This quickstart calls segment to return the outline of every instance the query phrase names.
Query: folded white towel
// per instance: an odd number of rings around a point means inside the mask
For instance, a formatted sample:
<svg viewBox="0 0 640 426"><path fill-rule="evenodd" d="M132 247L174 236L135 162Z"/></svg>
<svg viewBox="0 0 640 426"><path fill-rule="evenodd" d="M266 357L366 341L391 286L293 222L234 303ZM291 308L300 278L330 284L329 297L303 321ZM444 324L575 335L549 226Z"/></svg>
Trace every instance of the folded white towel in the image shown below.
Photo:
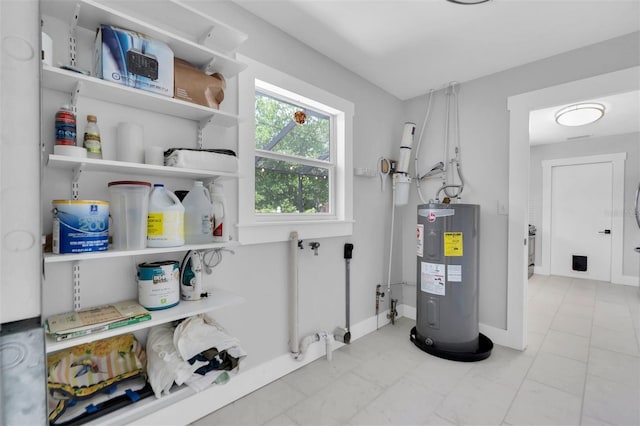
<svg viewBox="0 0 640 426"><path fill-rule="evenodd" d="M165 165L174 167L203 170L235 173L238 169L238 161L236 156L225 153L208 150L173 149L165 152Z"/></svg>

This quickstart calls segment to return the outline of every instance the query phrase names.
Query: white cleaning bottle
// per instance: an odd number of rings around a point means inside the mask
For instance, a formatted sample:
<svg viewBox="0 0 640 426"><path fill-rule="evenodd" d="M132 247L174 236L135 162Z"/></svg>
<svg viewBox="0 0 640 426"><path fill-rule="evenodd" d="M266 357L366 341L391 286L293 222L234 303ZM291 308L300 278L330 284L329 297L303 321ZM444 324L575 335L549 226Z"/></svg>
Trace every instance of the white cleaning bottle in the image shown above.
<svg viewBox="0 0 640 426"><path fill-rule="evenodd" d="M182 203L185 209L185 242L188 244L203 244L213 242L213 228L212 207L209 192L203 185L203 181L195 181L191 189L184 198Z"/></svg>
<svg viewBox="0 0 640 426"><path fill-rule="evenodd" d="M185 209L175 194L165 188L163 184L154 184L154 187L149 196L147 228L147 247L172 247L184 245L184 215Z"/></svg>
<svg viewBox="0 0 640 426"><path fill-rule="evenodd" d="M226 204L222 184L215 183L211 187L211 197L213 217L214 221L213 234L213 238L215 242L225 242L229 241L227 218Z"/></svg>

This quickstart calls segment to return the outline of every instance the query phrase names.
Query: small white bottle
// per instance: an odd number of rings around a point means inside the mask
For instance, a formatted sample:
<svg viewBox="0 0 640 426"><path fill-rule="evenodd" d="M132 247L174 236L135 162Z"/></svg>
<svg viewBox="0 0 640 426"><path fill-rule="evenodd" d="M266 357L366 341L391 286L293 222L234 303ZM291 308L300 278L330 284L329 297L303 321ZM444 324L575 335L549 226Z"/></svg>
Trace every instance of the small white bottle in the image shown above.
<svg viewBox="0 0 640 426"><path fill-rule="evenodd" d="M202 181L195 181L191 189L184 198L182 203L185 209L185 242L189 244L203 244L213 242L213 228L212 207L209 192L204 186Z"/></svg>
<svg viewBox="0 0 640 426"><path fill-rule="evenodd" d="M184 221L185 209L175 194L165 188L163 184L154 184L154 187L149 196L147 228L147 247L172 247L181 246L185 244L184 233Z"/></svg>
<svg viewBox="0 0 640 426"><path fill-rule="evenodd" d="M216 184L211 185L211 197L213 217L214 221L213 234L213 238L215 242L225 242L229 241L229 237L227 219L226 203L222 184Z"/></svg>

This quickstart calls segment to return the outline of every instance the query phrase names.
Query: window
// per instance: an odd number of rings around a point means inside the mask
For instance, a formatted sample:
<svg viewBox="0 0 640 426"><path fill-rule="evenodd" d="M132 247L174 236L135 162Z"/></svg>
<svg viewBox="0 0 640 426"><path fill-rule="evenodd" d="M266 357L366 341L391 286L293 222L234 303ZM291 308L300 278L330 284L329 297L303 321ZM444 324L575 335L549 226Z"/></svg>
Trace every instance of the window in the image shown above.
<svg viewBox="0 0 640 426"><path fill-rule="evenodd" d="M250 66L239 76L239 95L241 122L239 130L239 156L241 177L239 183L239 238L242 243L254 243L289 240L290 231L298 231L300 238L315 238L350 235L352 230L352 166L351 149L353 104L323 90L247 58L240 58Z"/></svg>
<svg viewBox="0 0 640 426"><path fill-rule="evenodd" d="M269 92L257 82L255 100L255 213L260 214L322 214L331 213L332 203L330 203L332 174L334 167L332 155L332 117L323 112L313 110L304 105L290 102L278 93Z"/></svg>

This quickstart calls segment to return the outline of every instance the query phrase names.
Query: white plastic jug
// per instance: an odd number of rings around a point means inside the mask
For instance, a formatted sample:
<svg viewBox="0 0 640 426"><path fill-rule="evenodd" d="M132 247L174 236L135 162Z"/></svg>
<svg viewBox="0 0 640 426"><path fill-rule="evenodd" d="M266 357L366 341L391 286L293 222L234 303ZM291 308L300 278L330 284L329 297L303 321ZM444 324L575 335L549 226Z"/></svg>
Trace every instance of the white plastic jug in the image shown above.
<svg viewBox="0 0 640 426"><path fill-rule="evenodd" d="M185 239L186 243L195 244L213 243L213 227L212 208L209 191L203 185L203 181L195 181L191 189L183 200L183 205L185 209Z"/></svg>
<svg viewBox="0 0 640 426"><path fill-rule="evenodd" d="M108 183L108 187L110 196L110 213L113 223L113 248L117 250L127 250L144 249L146 246L147 219L149 194L151 183L138 181L116 181Z"/></svg>
<svg viewBox="0 0 640 426"><path fill-rule="evenodd" d="M227 219L226 203L222 184L217 183L210 185L210 190L214 223L213 230L213 238L215 242L225 242L229 241L229 237Z"/></svg>
<svg viewBox="0 0 640 426"><path fill-rule="evenodd" d="M163 184L154 184L154 187L149 196L149 201L147 227L147 247L172 247L184 245L184 213L185 209L175 194L165 188Z"/></svg>

